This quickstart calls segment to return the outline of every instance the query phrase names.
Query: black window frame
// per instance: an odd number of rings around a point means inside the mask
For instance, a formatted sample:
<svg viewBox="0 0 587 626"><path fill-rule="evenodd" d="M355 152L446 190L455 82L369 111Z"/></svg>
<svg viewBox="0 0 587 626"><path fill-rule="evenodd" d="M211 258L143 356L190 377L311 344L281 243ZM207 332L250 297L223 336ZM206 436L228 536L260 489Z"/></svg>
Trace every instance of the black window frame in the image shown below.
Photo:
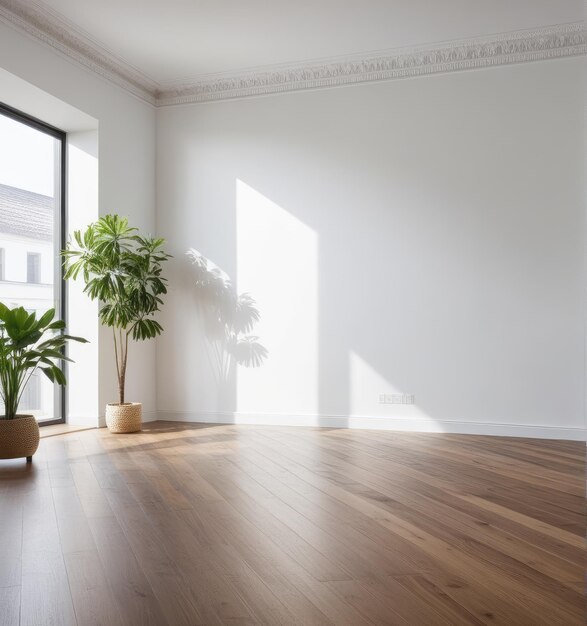
<svg viewBox="0 0 587 626"><path fill-rule="evenodd" d="M62 250L66 247L67 217L67 133L39 119L16 109L0 101L0 114L40 131L57 139L60 143L59 183L60 187L59 202L59 235L54 239ZM49 420L43 420L39 422L39 427L65 423L67 412L67 394L64 387L58 385L59 402L61 417ZM58 264L61 269L59 291L60 298L59 315L61 319L67 323L67 288L62 264ZM61 361L61 367L67 377L67 361Z"/></svg>

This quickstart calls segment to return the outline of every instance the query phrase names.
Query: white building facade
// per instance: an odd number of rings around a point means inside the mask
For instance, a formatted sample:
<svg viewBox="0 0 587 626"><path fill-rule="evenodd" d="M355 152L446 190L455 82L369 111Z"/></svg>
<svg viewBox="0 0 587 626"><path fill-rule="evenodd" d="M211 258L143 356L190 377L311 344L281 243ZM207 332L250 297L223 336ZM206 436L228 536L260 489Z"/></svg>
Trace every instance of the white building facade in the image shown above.
<svg viewBox="0 0 587 626"><path fill-rule="evenodd" d="M53 307L58 307L59 299L58 288L60 276L54 274L60 270L55 251L54 240L59 212L54 198L5 185L0 185L0 301L10 308L20 306L31 312L36 312L38 316ZM36 415L39 420L54 418L60 414L59 395L40 371L33 375L23 395L19 411Z"/></svg>

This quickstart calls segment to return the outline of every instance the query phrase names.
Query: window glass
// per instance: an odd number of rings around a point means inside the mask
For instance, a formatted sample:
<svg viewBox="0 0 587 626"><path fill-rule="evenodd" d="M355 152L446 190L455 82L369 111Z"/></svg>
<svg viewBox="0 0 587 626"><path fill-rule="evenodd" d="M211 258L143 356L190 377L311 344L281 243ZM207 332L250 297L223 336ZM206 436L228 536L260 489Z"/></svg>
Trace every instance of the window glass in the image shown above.
<svg viewBox="0 0 587 626"><path fill-rule="evenodd" d="M27 253L27 283L41 283L41 275L40 271L41 267L41 255L38 253Z"/></svg>
<svg viewBox="0 0 587 626"><path fill-rule="evenodd" d="M61 160L63 137L32 126L26 119L18 120L13 112L7 113L0 107L0 301L9 306L21 306L40 315L48 309L55 307L59 315L61 294L61 275L59 253L61 246L61 197L62 193ZM32 376L22 397L19 411L35 415L39 421L62 419L61 390L40 372Z"/></svg>

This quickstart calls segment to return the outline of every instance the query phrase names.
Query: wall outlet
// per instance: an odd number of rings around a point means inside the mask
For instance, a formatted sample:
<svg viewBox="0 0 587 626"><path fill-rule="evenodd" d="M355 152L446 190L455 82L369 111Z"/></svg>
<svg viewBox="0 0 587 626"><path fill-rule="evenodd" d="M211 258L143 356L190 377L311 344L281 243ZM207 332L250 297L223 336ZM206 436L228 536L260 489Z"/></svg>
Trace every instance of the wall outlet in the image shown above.
<svg viewBox="0 0 587 626"><path fill-rule="evenodd" d="M379 394L379 403L384 404L393 404L406 405L415 403L415 396L412 394Z"/></svg>

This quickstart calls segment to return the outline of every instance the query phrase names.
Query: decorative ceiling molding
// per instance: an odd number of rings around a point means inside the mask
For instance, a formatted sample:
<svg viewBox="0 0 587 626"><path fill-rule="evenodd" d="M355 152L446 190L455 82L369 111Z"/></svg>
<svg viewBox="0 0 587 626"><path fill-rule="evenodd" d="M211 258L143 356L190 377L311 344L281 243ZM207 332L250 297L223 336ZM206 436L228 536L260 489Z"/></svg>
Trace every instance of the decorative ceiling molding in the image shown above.
<svg viewBox="0 0 587 626"><path fill-rule="evenodd" d="M127 63L103 48L62 16L39 4L30 0L0 0L0 20L4 21L70 58L104 78L123 88L142 99L152 104L156 104L157 84Z"/></svg>
<svg viewBox="0 0 587 626"><path fill-rule="evenodd" d="M393 50L375 55L358 55L341 59L296 65L278 66L241 74L209 76L178 87L165 89L158 93L157 104L163 106L231 99L309 89L313 89L420 76L441 73L581 55L587 54L587 32L583 23L573 23L529 31L521 31L426 47Z"/></svg>
<svg viewBox="0 0 587 626"><path fill-rule="evenodd" d="M248 71L201 76L187 81L161 85L107 50L59 14L33 0L0 0L0 20L8 23L138 97L156 106L165 106L223 100L413 77L450 72L583 55L587 53L587 31L584 22L566 24L525 31L520 31L414 48L403 48L376 53L326 59L296 64L268 66Z"/></svg>

